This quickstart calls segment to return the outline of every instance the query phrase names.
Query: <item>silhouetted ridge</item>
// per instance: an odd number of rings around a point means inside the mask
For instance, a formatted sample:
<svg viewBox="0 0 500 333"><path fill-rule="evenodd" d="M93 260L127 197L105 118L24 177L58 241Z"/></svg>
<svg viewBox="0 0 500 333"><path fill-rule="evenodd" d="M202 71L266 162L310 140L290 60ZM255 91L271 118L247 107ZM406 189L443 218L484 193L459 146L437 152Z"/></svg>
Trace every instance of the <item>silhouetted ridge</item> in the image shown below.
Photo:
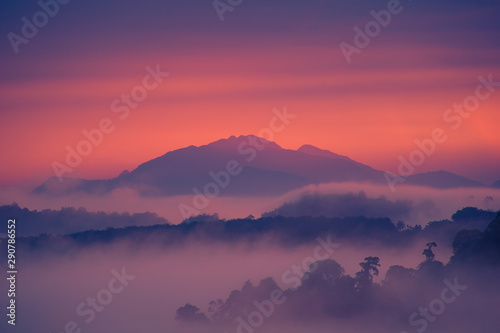
<svg viewBox="0 0 500 333"><path fill-rule="evenodd" d="M235 173L230 178L230 185L221 188L220 194L227 196L238 196L281 195L306 185L335 182L359 182L386 185L386 180L383 172L340 155L307 144L296 150L284 149L275 143L252 135L238 137L234 136L197 147L193 146L175 150L141 164L129 173L125 172L114 178L103 180L92 180L50 177L46 182L34 189L33 193L55 196L62 196L74 193L84 193L95 196L104 195L118 189L133 189L143 196L168 196L192 194L196 188L203 193L204 186L214 181L214 175L227 172L229 163L236 164ZM420 185L437 188L484 186L479 183L445 171L418 174L408 177L405 184Z"/></svg>

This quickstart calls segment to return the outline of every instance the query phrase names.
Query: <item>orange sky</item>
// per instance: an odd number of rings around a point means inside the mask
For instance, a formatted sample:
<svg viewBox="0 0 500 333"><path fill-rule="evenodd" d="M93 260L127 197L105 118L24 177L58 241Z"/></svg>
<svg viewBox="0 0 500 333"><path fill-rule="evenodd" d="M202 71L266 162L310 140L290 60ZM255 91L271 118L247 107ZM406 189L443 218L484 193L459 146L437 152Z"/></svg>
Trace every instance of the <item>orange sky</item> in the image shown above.
<svg viewBox="0 0 500 333"><path fill-rule="evenodd" d="M95 128L102 118L109 117L116 123L116 131L105 136L104 140L71 176L92 178L113 176L168 151L190 145L201 145L235 134L257 134L261 128L267 127L272 116L272 109L285 107L297 117L284 132L277 134L276 141L285 148L295 149L306 142L345 155L379 169L395 169L397 155L409 153L414 148L413 140L427 138L435 127L450 128L441 118L445 110L474 92L477 75L494 72L492 68L456 69L438 68L411 70L407 69L375 70L351 73L347 70L324 72L311 70L306 73L294 73L293 67L301 61L285 55L291 50L276 50L274 56L286 57L283 73L264 62L267 54L229 54L238 73L233 73L230 68L213 72L219 58L207 59L214 67L193 71L191 59L171 58L161 63L159 68L172 74L122 121L111 111L110 102L141 82L146 71L137 65L140 61L125 62L120 66L134 68L134 74L126 72L120 76L99 77L99 68L90 73L77 73L70 78L47 79L3 85L0 97L13 110L3 118L0 140L6 145L8 159L1 164L2 183L21 182L27 179L41 180L51 175L51 161L64 161L66 144L74 147L83 137L81 130ZM421 171L443 168L460 171L445 162L456 154L480 153L494 157L499 148L500 142L496 124L500 123L499 103L500 93L481 103L477 112L465 121L458 131L449 130L450 138L422 167ZM305 65L331 61L326 51L319 56L311 55ZM260 62L258 70L251 67Z"/></svg>
<svg viewBox="0 0 500 333"><path fill-rule="evenodd" d="M442 119L445 110L474 92L478 76L491 74L500 82L499 60L500 52L494 47L465 47L456 43L457 35L443 30L441 38L454 41L447 44L430 41L434 35L413 30L404 35L397 29L389 30L367 48L348 66L334 41L329 45L325 40L350 36L350 26L346 23L349 28L328 37L329 32L275 35L258 32L237 37L227 32L202 35L191 32L163 34L164 39L171 40L175 36L179 49L167 48L155 43L146 49L137 44L127 52L122 51L127 41L120 40L120 47L110 44L96 51L56 53L44 50L38 59L35 54L22 53L7 67L5 79L0 80L0 105L1 109L0 138L3 155L0 171L0 185L24 184L37 185L53 174L52 161L64 162L67 145L74 147L83 139L82 130L95 128L101 119L110 117L116 126L114 133L105 135L103 142L71 173L71 177L108 178L169 151L191 145L201 145L233 135L256 134L270 123L273 108L284 108L297 116L285 130L277 135L276 142L286 148L296 149L306 143L344 155L379 169L396 172L398 155L407 156L415 147L413 140L428 138L434 128L442 127L450 137L416 172L445 169L489 184L499 177L500 121L500 92L494 92L455 132ZM123 121L111 109L111 102L141 83L146 72L145 67L157 65L171 74ZM460 32L463 39L486 40L486 36ZM408 28L415 17L394 24ZM79 41L83 44L99 39L85 36ZM471 14L479 20L484 11L479 10ZM428 22L440 23L430 13ZM339 22L325 24L325 27L337 26ZM408 42L409 35L415 40L413 44Z"/></svg>

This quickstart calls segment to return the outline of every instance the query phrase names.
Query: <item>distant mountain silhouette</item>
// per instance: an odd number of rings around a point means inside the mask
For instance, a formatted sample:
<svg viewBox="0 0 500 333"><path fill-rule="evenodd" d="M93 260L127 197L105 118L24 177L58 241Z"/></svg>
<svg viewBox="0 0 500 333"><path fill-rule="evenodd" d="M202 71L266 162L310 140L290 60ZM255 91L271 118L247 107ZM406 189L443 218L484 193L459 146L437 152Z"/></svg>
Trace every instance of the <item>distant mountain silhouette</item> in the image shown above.
<svg viewBox="0 0 500 333"><path fill-rule="evenodd" d="M417 174L407 177L405 184L425 186L444 189L448 188L465 187L484 187L484 185L478 182L469 179L446 171L440 170L440 171Z"/></svg>
<svg viewBox="0 0 500 333"><path fill-rule="evenodd" d="M411 246L412 242L420 238L450 245L458 231L474 228L477 233L491 229L491 221L495 219L497 213L470 207L457 211L450 220L432 221L423 227L419 225L413 226L407 225L401 221L395 224L388 218L369 218L362 216L339 217L312 216L295 217L273 216L257 218L251 217L229 220L221 219L216 215L198 215L185 220L181 224L174 225L153 213L148 212L136 214L121 213L89 212L84 209L64 208L60 210L31 210L14 205L0 206L1 216L14 216L26 222L20 225L18 243L27 242L32 250L44 248L60 251L64 248L68 249L78 244L66 243L62 246L58 240L71 239L75 241L81 246L127 240L143 244L161 244L165 246L195 241L211 243L220 242L228 244L243 241L255 242L261 240L284 246L296 246L313 242L319 237L331 235L333 239L348 241L352 244L370 244L403 247ZM0 234L0 247L3 239Z"/></svg>
<svg viewBox="0 0 500 333"><path fill-rule="evenodd" d="M386 217L391 218L391 220L399 220L407 218L412 208L412 203L409 201L400 201L392 202L384 197L374 198L369 198L363 191L358 193L336 194L330 194L306 193L296 200L282 204L281 206L261 216L266 217L281 216L285 217L318 216L333 217L364 216L369 218Z"/></svg>
<svg viewBox="0 0 500 333"><path fill-rule="evenodd" d="M345 156L339 155L327 150L324 150L311 145L306 144L306 145L301 146L297 151L305 153L310 155L317 156L321 156L331 158L341 158L347 160L352 161L351 159Z"/></svg>
<svg viewBox="0 0 500 333"><path fill-rule="evenodd" d="M161 196L193 194L193 188L203 192L206 184L218 182L213 179L219 177L219 184L224 184L228 181L219 173L226 170L230 161L236 161L239 165L231 167L242 172L230 177L228 186L220 186L221 195L236 196L269 196L280 195L306 185L333 182L347 182L352 181L385 184L384 172L377 170L346 157L306 144L297 150L283 149L278 144L250 135L222 139L201 147L191 146L176 150L142 164L131 172L125 171L115 178L103 180L91 180L66 178L61 182L54 176L33 191L37 194L62 195L79 192L95 195L102 195L119 188L131 188L137 190L142 196ZM482 186L481 184L447 172L440 172L409 176L406 183L441 188L469 186Z"/></svg>
<svg viewBox="0 0 500 333"><path fill-rule="evenodd" d="M0 206L0 216L18 219L23 222L16 225L16 235L20 237L33 236L43 234L52 234L59 235L80 232L88 230L104 230L111 227L118 228L133 226L133 227L157 225L162 224L169 224L166 219L158 216L154 213L149 212L141 213L119 213L91 212L82 207L78 208L68 207L64 207L59 210L46 209L42 210L33 210L19 207L15 202L11 205L6 205Z"/></svg>
<svg viewBox="0 0 500 333"><path fill-rule="evenodd" d="M495 188L500 188L500 180L498 180L492 184L492 187Z"/></svg>

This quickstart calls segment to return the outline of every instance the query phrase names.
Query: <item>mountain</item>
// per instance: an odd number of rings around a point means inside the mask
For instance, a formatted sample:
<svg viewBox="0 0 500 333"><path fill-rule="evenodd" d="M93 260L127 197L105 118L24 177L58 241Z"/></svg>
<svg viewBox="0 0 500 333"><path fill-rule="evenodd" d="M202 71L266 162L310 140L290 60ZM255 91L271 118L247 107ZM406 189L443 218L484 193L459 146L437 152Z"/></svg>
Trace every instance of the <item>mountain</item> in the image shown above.
<svg viewBox="0 0 500 333"><path fill-rule="evenodd" d="M334 153L330 151L321 149L311 145L306 144L302 146L296 151L301 152L315 156L321 156L329 158L339 158L352 161L352 160L347 157L340 155Z"/></svg>
<svg viewBox="0 0 500 333"><path fill-rule="evenodd" d="M169 152L164 155L144 163L131 172L125 171L115 178L103 180L91 180L66 178L61 182L54 176L33 191L37 194L62 195L78 192L82 192L94 195L102 195L119 188L129 188L137 190L142 196L162 196L192 194L196 191L233 196L273 196L282 194L309 184L356 181L382 184L386 182L384 172L377 170L346 157L306 144L297 150L283 149L278 144L250 135L222 139L200 147L192 146ZM474 186L475 182L450 173L439 172L408 177L409 183L434 187L452 186L456 182L455 186Z"/></svg>
<svg viewBox="0 0 500 333"><path fill-rule="evenodd" d="M492 187L495 188L500 188L500 180L498 180L492 184Z"/></svg>
<svg viewBox="0 0 500 333"><path fill-rule="evenodd" d="M462 187L484 187L483 184L455 174L446 171L440 170L440 171L417 174L407 177L405 184L416 185L444 189Z"/></svg>

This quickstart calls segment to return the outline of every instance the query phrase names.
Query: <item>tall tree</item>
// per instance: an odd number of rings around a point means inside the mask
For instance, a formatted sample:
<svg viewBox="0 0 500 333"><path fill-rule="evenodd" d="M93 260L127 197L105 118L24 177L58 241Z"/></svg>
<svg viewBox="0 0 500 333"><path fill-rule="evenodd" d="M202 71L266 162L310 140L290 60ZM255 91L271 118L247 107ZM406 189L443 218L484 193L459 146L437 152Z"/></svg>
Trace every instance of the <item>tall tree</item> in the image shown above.
<svg viewBox="0 0 500 333"><path fill-rule="evenodd" d="M378 267L380 266L379 261L381 260L377 257L371 257L365 257L363 262L359 264L361 266L362 270L356 273L356 283L358 288L360 289L371 286L373 281L373 276L378 276L379 272Z"/></svg>
<svg viewBox="0 0 500 333"><path fill-rule="evenodd" d="M433 261L435 257L435 256L432 250L433 247L437 247L437 244L434 242L430 242L425 245L429 248L423 250L423 253L421 254L425 255L427 263L428 262Z"/></svg>

